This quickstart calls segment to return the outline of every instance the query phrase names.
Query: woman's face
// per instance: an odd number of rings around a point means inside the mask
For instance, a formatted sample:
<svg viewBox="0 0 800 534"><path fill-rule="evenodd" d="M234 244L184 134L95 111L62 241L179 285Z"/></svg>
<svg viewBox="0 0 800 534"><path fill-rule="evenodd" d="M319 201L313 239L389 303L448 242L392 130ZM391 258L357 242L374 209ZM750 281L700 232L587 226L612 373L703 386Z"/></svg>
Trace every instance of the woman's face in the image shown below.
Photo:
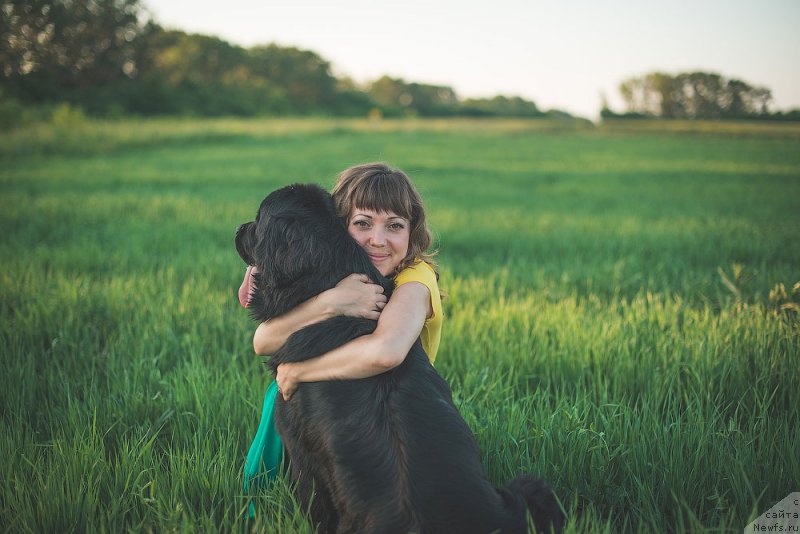
<svg viewBox="0 0 800 534"><path fill-rule="evenodd" d="M410 233L410 221L392 212L377 212L365 209L355 208L350 216L348 226L348 232L368 254L372 262L382 275L387 276L391 275L408 253Z"/></svg>

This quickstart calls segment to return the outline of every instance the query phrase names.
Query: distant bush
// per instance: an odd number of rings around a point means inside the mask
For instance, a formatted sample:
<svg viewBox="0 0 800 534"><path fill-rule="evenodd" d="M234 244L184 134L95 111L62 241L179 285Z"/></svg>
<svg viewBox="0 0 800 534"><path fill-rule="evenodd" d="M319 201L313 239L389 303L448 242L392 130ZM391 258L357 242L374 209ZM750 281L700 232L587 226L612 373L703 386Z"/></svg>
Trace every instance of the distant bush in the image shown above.
<svg viewBox="0 0 800 534"><path fill-rule="evenodd" d="M86 115L82 108L71 105L67 103L63 103L57 105L53 110L51 117L51 123L55 126L65 128L70 128L82 125L86 123Z"/></svg>
<svg viewBox="0 0 800 534"><path fill-rule="evenodd" d="M637 112L633 112L617 113L607 107L603 107L600 113L601 118L604 119L652 119L652 116Z"/></svg>
<svg viewBox="0 0 800 534"><path fill-rule="evenodd" d="M20 101L14 98L5 97L0 91L0 129L7 130L24 124L29 122L29 115Z"/></svg>
<svg viewBox="0 0 800 534"><path fill-rule="evenodd" d="M535 103L517 96L513 97L499 95L492 98L472 99L465 100L460 106L460 110L464 115L471 116L519 117L542 117L546 115L537 107Z"/></svg>

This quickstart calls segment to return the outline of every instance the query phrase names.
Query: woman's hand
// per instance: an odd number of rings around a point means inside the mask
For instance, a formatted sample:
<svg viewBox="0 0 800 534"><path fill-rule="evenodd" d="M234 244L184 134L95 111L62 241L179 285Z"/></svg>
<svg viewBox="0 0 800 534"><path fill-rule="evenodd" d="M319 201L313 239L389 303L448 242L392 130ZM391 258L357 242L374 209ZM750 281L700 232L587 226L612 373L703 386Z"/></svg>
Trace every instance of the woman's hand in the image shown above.
<svg viewBox="0 0 800 534"><path fill-rule="evenodd" d="M306 301L283 315L261 323L254 334L253 345L255 353L259 355L270 355L280 348L293 333L306 326L337 316L359 317L377 320L387 301L381 286L372 283L365 274L352 274L342 280L334 287Z"/></svg>
<svg viewBox="0 0 800 534"><path fill-rule="evenodd" d="M360 336L322 355L306 360L280 364L277 369L276 378L278 389L285 401L289 401L293 396L300 382L318 382L334 380L348 380L372 377L385 372L401 364L421 332L426 318L430 312L430 290L420 282L409 282L396 289L384 313L381 314L376 330L371 334Z"/></svg>
<svg viewBox="0 0 800 534"><path fill-rule="evenodd" d="M300 383L293 372L292 363L283 363L278 366L275 380L278 384L278 391L283 397L284 401L289 401Z"/></svg>
<svg viewBox="0 0 800 534"><path fill-rule="evenodd" d="M383 287L370 281L367 275L354 273L341 280L336 286L328 291L326 297L335 315L340 315L377 320L387 302L387 298L383 293Z"/></svg>

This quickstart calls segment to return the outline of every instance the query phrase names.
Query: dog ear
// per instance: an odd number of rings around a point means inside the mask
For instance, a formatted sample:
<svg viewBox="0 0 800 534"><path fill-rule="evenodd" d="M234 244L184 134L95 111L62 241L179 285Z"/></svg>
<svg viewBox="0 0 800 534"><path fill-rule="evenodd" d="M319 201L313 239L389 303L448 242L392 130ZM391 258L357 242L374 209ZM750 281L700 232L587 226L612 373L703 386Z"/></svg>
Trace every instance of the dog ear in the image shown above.
<svg viewBox="0 0 800 534"><path fill-rule="evenodd" d="M255 222L251 221L252 222L245 223L239 226L236 231L235 240L236 249L240 256L247 265L255 265L255 259L253 254L256 243L254 232L255 226Z"/></svg>
<svg viewBox="0 0 800 534"><path fill-rule="evenodd" d="M303 224L295 215L277 214L269 217L265 228L258 246L259 258L268 260L267 264L259 268L267 285L278 286L295 283L317 270L328 265L329 247L319 241L323 238L307 224Z"/></svg>

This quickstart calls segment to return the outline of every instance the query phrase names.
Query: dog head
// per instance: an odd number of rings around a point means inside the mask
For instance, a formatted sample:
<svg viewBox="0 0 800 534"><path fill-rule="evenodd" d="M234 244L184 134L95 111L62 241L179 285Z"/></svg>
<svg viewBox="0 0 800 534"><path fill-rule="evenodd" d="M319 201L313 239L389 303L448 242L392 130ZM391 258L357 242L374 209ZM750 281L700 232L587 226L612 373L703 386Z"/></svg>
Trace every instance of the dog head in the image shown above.
<svg viewBox="0 0 800 534"><path fill-rule="evenodd" d="M257 266L255 287L249 307L254 318L261 321L284 314L306 300L334 286L344 277L355 272L367 274L372 280L384 286L388 296L393 284L379 273L363 250L349 235L343 223L337 218L331 195L315 184L294 184L272 192L262 201L255 220L241 225L237 231L235 241L238 253L247 264Z"/></svg>

